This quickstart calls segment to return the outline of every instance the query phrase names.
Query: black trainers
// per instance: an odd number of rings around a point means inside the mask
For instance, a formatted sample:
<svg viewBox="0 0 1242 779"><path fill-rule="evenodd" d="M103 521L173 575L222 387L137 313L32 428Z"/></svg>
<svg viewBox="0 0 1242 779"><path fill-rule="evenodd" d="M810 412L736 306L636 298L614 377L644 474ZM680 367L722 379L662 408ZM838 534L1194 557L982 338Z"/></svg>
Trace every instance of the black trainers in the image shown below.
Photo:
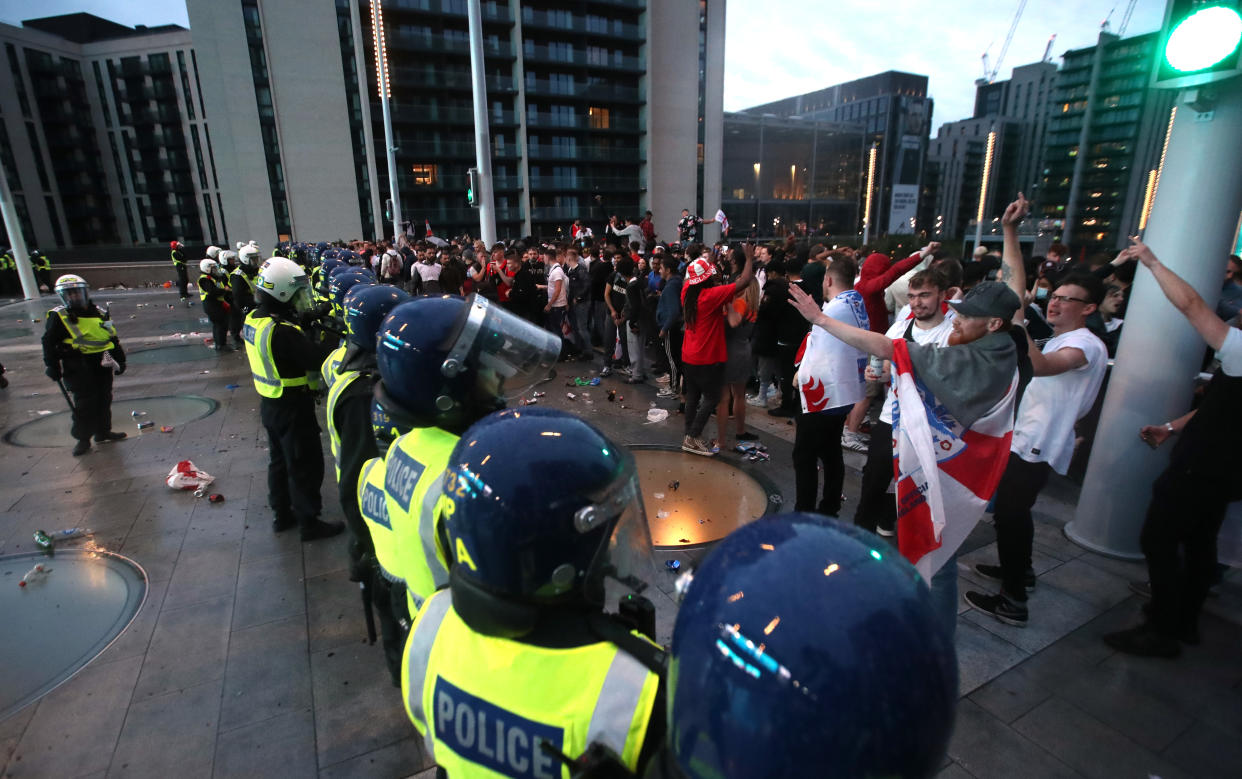
<svg viewBox="0 0 1242 779"><path fill-rule="evenodd" d="M117 441L125 439L128 435L124 432L114 431L100 434L95 436L95 442L99 443Z"/></svg>
<svg viewBox="0 0 1242 779"><path fill-rule="evenodd" d="M1146 657L1175 658L1182 652L1178 640L1159 634L1145 624L1134 628L1104 635L1103 641L1117 651L1127 654Z"/></svg>
<svg viewBox="0 0 1242 779"><path fill-rule="evenodd" d="M1002 581L1002 567L998 565L976 564L973 571L986 578L997 581ZM1027 592L1033 591L1036 587L1036 575L1032 568L1028 568L1024 576L1024 585Z"/></svg>
<svg viewBox="0 0 1242 779"><path fill-rule="evenodd" d="M295 527L299 524L296 519L290 516L284 516L277 514L272 522L272 528L274 532L279 533Z"/></svg>
<svg viewBox="0 0 1242 779"><path fill-rule="evenodd" d="M989 614L1003 623L1018 627L1026 627L1028 620L1028 610L1025 604L1013 601L1003 593L991 594L969 591L964 596L965 600L971 607Z"/></svg>
<svg viewBox="0 0 1242 779"><path fill-rule="evenodd" d="M76 444L72 452L73 456L77 457L85 454L91 450L90 439L81 439Z"/></svg>
<svg viewBox="0 0 1242 779"><path fill-rule="evenodd" d="M316 519L304 524L301 529L301 540L305 542L325 538L329 538L338 535L344 531L345 525L340 522L328 522Z"/></svg>

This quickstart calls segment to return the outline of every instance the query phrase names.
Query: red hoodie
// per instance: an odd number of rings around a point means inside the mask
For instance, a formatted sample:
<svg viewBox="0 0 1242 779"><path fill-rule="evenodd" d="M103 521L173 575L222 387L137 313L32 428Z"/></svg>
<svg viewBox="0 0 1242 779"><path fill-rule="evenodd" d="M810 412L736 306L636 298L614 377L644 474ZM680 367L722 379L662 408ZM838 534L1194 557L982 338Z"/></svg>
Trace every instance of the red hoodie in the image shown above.
<svg viewBox="0 0 1242 779"><path fill-rule="evenodd" d="M874 332L883 333L887 331L889 324L889 316L884 299L884 291L900 277L910 270L923 259L921 253L917 252L893 264L888 256L880 253L874 253L868 256L861 266L859 278L854 287L862 296L868 314L870 329Z"/></svg>

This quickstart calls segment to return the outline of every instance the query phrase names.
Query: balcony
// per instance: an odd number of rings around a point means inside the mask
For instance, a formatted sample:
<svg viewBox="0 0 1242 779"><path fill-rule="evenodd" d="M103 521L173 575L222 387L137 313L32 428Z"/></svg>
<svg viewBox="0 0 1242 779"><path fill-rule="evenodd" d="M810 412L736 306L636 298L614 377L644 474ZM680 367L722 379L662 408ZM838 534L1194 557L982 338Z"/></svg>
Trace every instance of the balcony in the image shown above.
<svg viewBox="0 0 1242 779"><path fill-rule="evenodd" d="M398 185L402 192L414 197L423 194L464 193L466 176L464 168L455 172L451 171L438 177L433 185L416 184L412 174L403 172L398 175ZM493 176L493 191L516 191L522 188L520 178L512 176Z"/></svg>
<svg viewBox="0 0 1242 779"><path fill-rule="evenodd" d="M390 49L456 55L470 57L469 41L421 34L408 34L395 31L385 38ZM485 57L511 60L515 58L512 48L507 42L490 41L485 39L482 44Z"/></svg>
<svg viewBox="0 0 1242 779"><path fill-rule="evenodd" d="M467 16L466 4L460 0L387 0L384 7L386 13L418 12L462 18ZM512 24L512 20L508 7L499 7L495 3L483 2L481 6L482 17L485 22L502 23Z"/></svg>
<svg viewBox="0 0 1242 779"><path fill-rule="evenodd" d="M581 147L556 147L548 145L530 144L529 153L530 159L555 160L571 160L625 163L638 164L642 159L639 149L635 147L609 148L601 148L585 146Z"/></svg>
<svg viewBox="0 0 1242 779"><path fill-rule="evenodd" d="M589 116L578 114L556 114L540 112L527 112L528 126L533 128L546 129L573 129L602 132L641 133L645 132L646 127L635 118L609 118L606 123Z"/></svg>
<svg viewBox="0 0 1242 779"><path fill-rule="evenodd" d="M394 89L409 89L422 92L433 89L471 92L473 88L472 77L467 66L463 66L460 70L429 67L399 66L391 69L390 81ZM489 94L516 93L516 87L511 76L485 76L485 85ZM373 101L373 113L378 110L378 96Z"/></svg>
<svg viewBox="0 0 1242 779"><path fill-rule="evenodd" d="M531 190L547 192L554 191L594 192L631 192L638 191L640 186L638 177L594 177L586 175L581 175L576 177L552 176L531 176L530 182Z"/></svg>
<svg viewBox="0 0 1242 779"><path fill-rule="evenodd" d="M542 62L558 64L570 64L578 66L626 71L636 73L644 73L644 68L637 57L616 55L598 56L582 49L560 47L554 48L538 45L531 45L524 48L524 57L533 62Z"/></svg>
<svg viewBox="0 0 1242 779"><path fill-rule="evenodd" d="M446 141L425 141L400 144L399 163L404 164L425 163L429 162L436 163L446 159L474 159L476 155L474 142ZM492 148L493 159L517 159L520 151L516 145L507 145L500 149Z"/></svg>
<svg viewBox="0 0 1242 779"><path fill-rule="evenodd" d="M558 97L585 100L595 103L641 103L643 100L639 88L585 83L568 86L545 79L526 79L526 90L529 95Z"/></svg>
<svg viewBox="0 0 1242 779"><path fill-rule="evenodd" d="M571 32L583 35L619 38L629 41L637 41L642 37L639 26L616 19L604 19L605 25L588 24L587 19L579 15L550 14L544 11L536 11L524 6L522 18L524 27L539 28Z"/></svg>
<svg viewBox="0 0 1242 779"><path fill-rule="evenodd" d="M475 122L473 110L468 108L454 108L420 105L392 106L391 111L394 121L412 123L455 124L473 126ZM517 120L513 111L488 111L489 126L517 126Z"/></svg>

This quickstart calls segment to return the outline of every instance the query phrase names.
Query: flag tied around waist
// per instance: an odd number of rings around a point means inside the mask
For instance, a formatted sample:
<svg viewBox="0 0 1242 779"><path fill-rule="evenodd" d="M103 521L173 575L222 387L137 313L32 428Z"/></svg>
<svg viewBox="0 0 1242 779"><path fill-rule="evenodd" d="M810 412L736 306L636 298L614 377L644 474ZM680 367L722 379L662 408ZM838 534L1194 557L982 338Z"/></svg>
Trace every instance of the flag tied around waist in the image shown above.
<svg viewBox="0 0 1242 779"><path fill-rule="evenodd" d="M897 508L897 535L900 554L915 566L926 581L950 559L986 511L1007 464L1012 432L1018 380L1016 368L1002 398L989 407L968 408L952 402L961 416L970 418L970 426L964 426L917 376L913 367L909 342L897 338L892 359L894 462ZM980 397L965 387L964 396Z"/></svg>

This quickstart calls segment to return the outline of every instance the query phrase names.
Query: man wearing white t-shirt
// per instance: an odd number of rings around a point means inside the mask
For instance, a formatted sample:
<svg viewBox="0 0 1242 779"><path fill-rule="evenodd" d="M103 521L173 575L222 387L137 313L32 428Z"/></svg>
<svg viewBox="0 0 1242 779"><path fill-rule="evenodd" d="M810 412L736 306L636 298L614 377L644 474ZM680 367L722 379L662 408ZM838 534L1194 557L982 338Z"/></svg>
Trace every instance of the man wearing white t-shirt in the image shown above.
<svg viewBox="0 0 1242 779"><path fill-rule="evenodd" d="M886 537L895 536L896 507L894 494L888 489L893 480L892 395L890 386L886 391L878 423L872 428L867 460L863 470L860 496L854 519L856 525ZM894 322L885 334L888 339L905 339L920 344L946 346L953 331L951 318L946 316L945 305L948 281L936 270L923 269L908 278L906 294L910 314ZM868 368L868 380L881 380L888 384L890 363L885 361L882 375L873 376Z"/></svg>
<svg viewBox="0 0 1242 779"><path fill-rule="evenodd" d="M567 310L568 302L566 276L558 261L556 250L552 248L544 249L544 263L547 270L546 287L548 302L545 307L546 322L545 327L560 337L562 334L562 327Z"/></svg>
<svg viewBox="0 0 1242 779"><path fill-rule="evenodd" d="M840 509L844 469L843 455L839 442L847 413L864 395L864 373L869 359L865 352L834 337L821 327L814 326L803 341L800 353L794 361L797 365L796 382L800 392L802 412L797 418L793 456L796 502L795 511L813 511L835 517ZM852 288L857 267L850 259L842 258L835 261L826 269L822 286L824 302L821 309L825 316L856 328L868 329L868 316L862 296ZM824 482L822 496L817 503L818 465L823 462Z"/></svg>
<svg viewBox="0 0 1242 779"><path fill-rule="evenodd" d="M1107 368L1107 352L1104 343L1085 327L1086 320L1097 308L1105 293L1101 280L1088 274L1070 274L1053 290L1046 319L1053 328L1053 336L1040 351L1032 340L1029 350L1034 375L1023 396L1016 415L1009 461L994 496L996 536L1000 565L977 564L975 569L980 575L1001 581L1001 592L992 595L969 590L964 597L969 604L1007 624L1024 627L1028 620L1026 591L1035 587L1035 576L1030 564L1034 531L1031 509L1053 471L1063 475L1068 471L1075 444L1075 423L1091 409Z"/></svg>

